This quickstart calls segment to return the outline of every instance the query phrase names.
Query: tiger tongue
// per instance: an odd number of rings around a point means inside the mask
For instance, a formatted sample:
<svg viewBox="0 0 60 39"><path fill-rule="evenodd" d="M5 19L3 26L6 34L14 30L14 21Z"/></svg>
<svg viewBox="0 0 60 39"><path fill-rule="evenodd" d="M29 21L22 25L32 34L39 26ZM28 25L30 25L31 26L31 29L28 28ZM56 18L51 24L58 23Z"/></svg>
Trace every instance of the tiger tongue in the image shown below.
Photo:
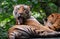
<svg viewBox="0 0 60 39"><path fill-rule="evenodd" d="M23 18L19 18L20 25L21 24L23 24Z"/></svg>

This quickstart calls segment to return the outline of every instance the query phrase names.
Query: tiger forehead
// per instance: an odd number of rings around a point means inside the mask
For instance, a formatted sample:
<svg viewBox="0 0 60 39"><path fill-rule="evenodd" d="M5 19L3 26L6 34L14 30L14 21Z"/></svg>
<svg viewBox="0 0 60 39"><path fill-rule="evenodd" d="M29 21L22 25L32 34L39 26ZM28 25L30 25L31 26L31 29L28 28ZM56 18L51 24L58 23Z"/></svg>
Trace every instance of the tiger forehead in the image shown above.
<svg viewBox="0 0 60 39"><path fill-rule="evenodd" d="M24 5L17 5L13 8L18 8L23 7L24 8L28 8L30 6Z"/></svg>

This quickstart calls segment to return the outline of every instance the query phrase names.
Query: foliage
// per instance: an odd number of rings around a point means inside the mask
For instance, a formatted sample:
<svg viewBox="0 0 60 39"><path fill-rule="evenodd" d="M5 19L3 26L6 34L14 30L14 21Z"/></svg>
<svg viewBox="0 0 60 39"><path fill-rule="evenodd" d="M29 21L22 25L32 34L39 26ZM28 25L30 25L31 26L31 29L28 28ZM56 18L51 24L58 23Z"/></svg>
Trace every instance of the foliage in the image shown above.
<svg viewBox="0 0 60 39"><path fill-rule="evenodd" d="M42 19L45 18L46 18L46 16L50 13L57 12L58 12L57 9L58 7L53 3L57 0L0 0L0 39L7 39L8 35L7 34L8 30L11 26L15 25L15 20L12 14L13 10L13 6L15 5L22 4L31 5L32 7L31 11L33 12L31 14L40 22L42 22ZM47 12L47 15L46 14Z"/></svg>

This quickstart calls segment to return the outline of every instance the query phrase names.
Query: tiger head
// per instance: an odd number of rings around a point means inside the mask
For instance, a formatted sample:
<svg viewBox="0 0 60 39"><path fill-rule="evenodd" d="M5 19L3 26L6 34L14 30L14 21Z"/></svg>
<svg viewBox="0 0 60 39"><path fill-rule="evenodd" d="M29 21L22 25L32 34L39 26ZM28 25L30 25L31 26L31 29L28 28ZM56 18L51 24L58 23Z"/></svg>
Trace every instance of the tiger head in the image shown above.
<svg viewBox="0 0 60 39"><path fill-rule="evenodd" d="M56 13L51 14L50 16L48 16L46 25L49 26L50 26L56 22L57 20L58 22L58 18L60 21L60 14Z"/></svg>
<svg viewBox="0 0 60 39"><path fill-rule="evenodd" d="M13 16L22 23L22 21L27 19L30 18L31 14L30 13L30 6L26 5L16 5L15 7L14 5Z"/></svg>

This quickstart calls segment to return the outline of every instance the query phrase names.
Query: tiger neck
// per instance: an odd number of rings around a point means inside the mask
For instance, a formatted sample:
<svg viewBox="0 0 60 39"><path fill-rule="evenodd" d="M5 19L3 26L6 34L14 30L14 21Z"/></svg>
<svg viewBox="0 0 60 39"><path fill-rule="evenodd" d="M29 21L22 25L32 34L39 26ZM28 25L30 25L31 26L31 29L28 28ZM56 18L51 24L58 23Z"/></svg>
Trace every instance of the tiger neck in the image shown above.
<svg viewBox="0 0 60 39"><path fill-rule="evenodd" d="M27 25L38 26L44 26L38 22L32 15L30 18L26 20L25 24Z"/></svg>

